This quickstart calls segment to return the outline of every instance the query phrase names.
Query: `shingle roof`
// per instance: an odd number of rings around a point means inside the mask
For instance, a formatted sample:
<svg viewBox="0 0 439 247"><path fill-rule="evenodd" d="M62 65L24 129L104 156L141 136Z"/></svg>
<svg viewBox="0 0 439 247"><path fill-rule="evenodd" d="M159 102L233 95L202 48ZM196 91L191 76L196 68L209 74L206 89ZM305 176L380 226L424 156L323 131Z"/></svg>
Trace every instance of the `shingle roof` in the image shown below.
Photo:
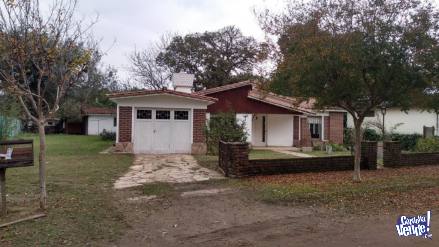
<svg viewBox="0 0 439 247"><path fill-rule="evenodd" d="M195 93L195 94L202 95L206 95L218 92L225 91L232 89L241 87L249 85L253 85L255 82L250 80L246 80L248 81L245 81L229 84L213 88L202 90Z"/></svg>
<svg viewBox="0 0 439 247"><path fill-rule="evenodd" d="M102 115L115 115L116 113L116 108L112 108L94 107L89 106L87 107L83 107L81 110L82 114L85 115L95 115L93 114Z"/></svg>
<svg viewBox="0 0 439 247"><path fill-rule="evenodd" d="M281 96L270 92L266 92L258 89L252 89L248 95L249 98L262 101L263 102L281 107L289 109L308 114L315 114L315 113L312 108L307 108L302 106L302 104L298 104L297 100L293 98L284 96Z"/></svg>
<svg viewBox="0 0 439 247"><path fill-rule="evenodd" d="M214 102L218 100L215 98L210 97L202 95L188 93L177 91L165 89L161 90L143 90L133 91L119 92L106 95L110 98L114 99L119 98L136 97L140 96L157 95L172 95L182 97L195 99L203 101Z"/></svg>

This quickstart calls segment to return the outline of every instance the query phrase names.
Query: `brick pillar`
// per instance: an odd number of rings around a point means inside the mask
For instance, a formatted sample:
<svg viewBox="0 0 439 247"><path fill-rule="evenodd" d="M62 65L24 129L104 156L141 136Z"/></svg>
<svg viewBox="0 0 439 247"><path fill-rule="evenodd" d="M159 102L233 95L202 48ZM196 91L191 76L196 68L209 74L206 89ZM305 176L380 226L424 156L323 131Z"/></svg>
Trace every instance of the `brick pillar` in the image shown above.
<svg viewBox="0 0 439 247"><path fill-rule="evenodd" d="M300 119L301 123L301 140L300 145L301 143L301 147L310 147L312 146L311 139L311 135L309 127L308 119L306 118L302 118Z"/></svg>
<svg viewBox="0 0 439 247"><path fill-rule="evenodd" d="M344 117L344 113L340 112L330 112L329 115L329 140L333 143L339 144L343 144L343 131L344 129L343 125Z"/></svg>
<svg viewBox="0 0 439 247"><path fill-rule="evenodd" d="M386 141L383 145L383 166L388 167L396 167L400 166L401 155L401 151L400 142Z"/></svg>
<svg viewBox="0 0 439 247"><path fill-rule="evenodd" d="M293 142L293 146L298 147L300 146L299 139L299 122L300 118L298 116L294 116L293 129L293 135L294 137Z"/></svg>
<svg viewBox="0 0 439 247"><path fill-rule="evenodd" d="M126 106L120 106L119 109L118 130L118 143L116 143L115 150L117 152L127 152L129 153L133 152L133 144L131 139L132 135L132 107Z"/></svg>
<svg viewBox="0 0 439 247"><path fill-rule="evenodd" d="M325 116L324 119L324 140L329 140L330 132L330 118L329 116Z"/></svg>
<svg viewBox="0 0 439 247"><path fill-rule="evenodd" d="M371 141L364 141L362 142L361 153L361 158L362 156L361 163L361 168L363 169L376 170L377 168L377 142Z"/></svg>
<svg viewBox="0 0 439 247"><path fill-rule="evenodd" d="M193 141L191 151L192 154L205 154L207 151L206 139L205 135L206 115L206 109L194 109L193 116Z"/></svg>
<svg viewBox="0 0 439 247"><path fill-rule="evenodd" d="M249 153L249 147L248 143L232 142L227 143L228 153L229 157L224 157L225 160L229 159L227 171L226 175L230 177L244 177L248 175L249 169L249 161L248 157Z"/></svg>

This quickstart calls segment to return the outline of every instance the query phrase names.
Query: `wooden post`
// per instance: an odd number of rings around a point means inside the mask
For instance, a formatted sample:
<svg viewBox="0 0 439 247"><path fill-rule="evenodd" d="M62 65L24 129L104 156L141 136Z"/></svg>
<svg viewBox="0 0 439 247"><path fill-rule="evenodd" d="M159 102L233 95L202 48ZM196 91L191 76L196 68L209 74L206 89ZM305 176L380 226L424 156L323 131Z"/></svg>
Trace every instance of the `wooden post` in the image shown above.
<svg viewBox="0 0 439 247"><path fill-rule="evenodd" d="M0 214L1 216L5 216L7 212L6 205L6 180L5 176L6 172L6 168L1 168L0 171L0 185L1 201L0 205L1 210Z"/></svg>

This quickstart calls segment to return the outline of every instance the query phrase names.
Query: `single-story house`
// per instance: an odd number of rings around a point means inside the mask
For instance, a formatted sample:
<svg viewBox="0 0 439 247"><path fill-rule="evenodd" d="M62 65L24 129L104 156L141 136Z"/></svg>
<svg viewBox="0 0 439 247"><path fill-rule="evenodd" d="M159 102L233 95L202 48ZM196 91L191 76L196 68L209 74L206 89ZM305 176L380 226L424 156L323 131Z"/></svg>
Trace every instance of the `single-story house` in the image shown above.
<svg viewBox="0 0 439 247"><path fill-rule="evenodd" d="M116 133L117 117L116 108L91 107L84 107L80 110L82 111L84 131L86 135L99 135L104 131Z"/></svg>
<svg viewBox="0 0 439 247"><path fill-rule="evenodd" d="M258 89L256 82L250 81L240 82L197 92L192 92L194 75L180 73L173 76L174 89L129 91L109 94L110 99L117 103L116 151L143 153L204 153L206 149L204 128L208 119L217 113L230 111L235 112L239 121L245 121L249 142L254 146L311 147L314 142L324 142L343 143L343 125L345 112L339 109L333 108L322 110L314 110L312 102L299 103L296 99L277 95Z"/></svg>
<svg viewBox="0 0 439 247"><path fill-rule="evenodd" d="M384 118L385 122L384 124L387 132L392 131L396 133L407 134L423 134L424 127L435 127L435 135L439 135L437 131L439 123L438 117L435 112L431 112L417 108L413 108L403 112L400 108L392 107L385 110ZM364 123L365 126L370 128L377 129L371 123L382 123L383 115L381 109L376 109L371 111L369 116L365 118ZM347 120L347 127L353 128L354 126L352 118L348 113Z"/></svg>

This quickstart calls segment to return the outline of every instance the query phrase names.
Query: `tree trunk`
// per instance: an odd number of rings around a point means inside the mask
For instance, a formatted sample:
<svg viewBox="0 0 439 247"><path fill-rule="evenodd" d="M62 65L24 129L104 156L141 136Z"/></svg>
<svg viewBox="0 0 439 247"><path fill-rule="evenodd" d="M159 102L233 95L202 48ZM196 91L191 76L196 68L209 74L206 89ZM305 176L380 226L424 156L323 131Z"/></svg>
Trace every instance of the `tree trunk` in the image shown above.
<svg viewBox="0 0 439 247"><path fill-rule="evenodd" d="M354 147L355 151L354 156L354 172L353 179L356 183L361 181L360 171L361 165L361 148L362 136L361 127L362 121L359 119L355 119L354 117L355 135L355 143Z"/></svg>
<svg viewBox="0 0 439 247"><path fill-rule="evenodd" d="M40 142L39 161L39 168L40 190L40 208L44 210L47 208L47 201L46 180L46 137L44 125L44 121L40 121L38 124L39 138Z"/></svg>

